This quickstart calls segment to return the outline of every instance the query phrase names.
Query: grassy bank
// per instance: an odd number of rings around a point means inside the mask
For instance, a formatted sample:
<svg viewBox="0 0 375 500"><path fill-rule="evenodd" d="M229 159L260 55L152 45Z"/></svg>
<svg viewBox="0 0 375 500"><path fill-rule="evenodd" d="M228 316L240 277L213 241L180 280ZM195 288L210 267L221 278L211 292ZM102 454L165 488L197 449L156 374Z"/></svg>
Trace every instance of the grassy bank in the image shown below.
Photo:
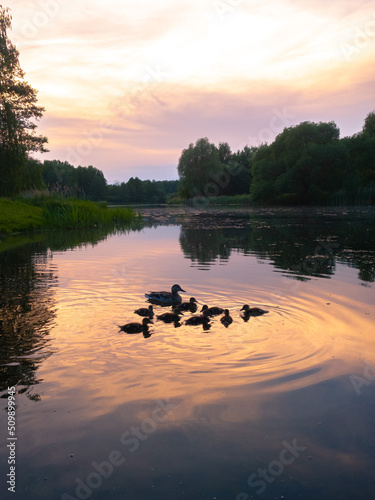
<svg viewBox="0 0 375 500"><path fill-rule="evenodd" d="M108 208L106 203L97 203L86 201L71 199L65 199L42 197L44 198L33 198L22 201L0 198L0 234L7 234L31 230L54 229L77 229L93 227L126 227L136 220L137 216L132 208Z"/></svg>
<svg viewBox="0 0 375 500"><path fill-rule="evenodd" d="M6 234L34 229L40 229L43 225L43 208L36 206L30 206L30 205L20 201L14 201L0 197L0 234Z"/></svg>

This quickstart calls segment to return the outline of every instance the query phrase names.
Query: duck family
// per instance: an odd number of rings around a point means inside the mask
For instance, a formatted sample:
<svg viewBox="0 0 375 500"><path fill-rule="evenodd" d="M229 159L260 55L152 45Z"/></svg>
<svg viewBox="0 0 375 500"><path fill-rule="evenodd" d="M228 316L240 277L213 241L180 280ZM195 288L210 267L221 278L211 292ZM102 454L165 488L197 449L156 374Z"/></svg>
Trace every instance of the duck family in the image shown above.
<svg viewBox="0 0 375 500"><path fill-rule="evenodd" d="M142 317L142 322L133 322L120 326L120 331L130 334L143 333L144 337L150 337L149 326L153 321L155 314L157 320L166 323L173 323L175 327L181 326L181 321L183 313L196 313L198 301L192 296L187 302L183 302L179 292L187 293L178 284L174 284L171 288L170 292L163 291L157 292L149 292L145 294L146 300L152 304L147 307L141 307L133 312ZM201 325L206 330L211 327L211 320L216 316L221 316L220 321L223 326L227 328L233 323L233 319L228 308L223 308L214 306L210 307L205 303L200 310L201 314L191 316L184 321L184 325L189 325L196 326ZM246 303L240 310L240 316L246 323L252 317L261 316L270 312L257 307L251 307ZM156 315L154 309L155 304L157 306L173 306L171 311Z"/></svg>

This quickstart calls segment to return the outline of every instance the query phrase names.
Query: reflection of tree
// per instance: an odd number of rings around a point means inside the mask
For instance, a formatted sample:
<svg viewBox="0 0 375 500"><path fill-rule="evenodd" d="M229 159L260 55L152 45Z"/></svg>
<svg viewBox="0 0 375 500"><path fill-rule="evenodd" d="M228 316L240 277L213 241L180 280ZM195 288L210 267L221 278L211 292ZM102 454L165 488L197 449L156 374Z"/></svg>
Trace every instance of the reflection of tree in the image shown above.
<svg viewBox="0 0 375 500"><path fill-rule="evenodd" d="M54 317L54 296L53 291L57 281L57 277L53 267L50 250L64 250L84 245L94 245L106 238L108 232L101 229L88 231L57 231L37 235L38 242L30 240L25 244L26 237L16 238L9 238L0 243L0 391L7 391L7 387L17 384L19 392L27 392L28 398L38 400L40 396L31 392L30 387L38 384L40 380L37 375L38 366L52 353L49 337L49 333ZM8 397L6 392L2 397Z"/></svg>
<svg viewBox="0 0 375 500"><path fill-rule="evenodd" d="M8 386L16 385L23 386L26 392L30 386L39 383L36 373L39 365L50 353L48 349L48 328L54 316L52 288L53 284L56 280L52 270L48 270L48 261L45 247L40 244L23 246L1 254L0 265L0 328L1 336L0 359L0 390L6 390ZM32 399L39 399L38 395L28 395Z"/></svg>
<svg viewBox="0 0 375 500"><path fill-rule="evenodd" d="M203 265L219 260L228 260L232 250L241 250L244 254L251 253L262 259L270 259L276 269L288 271L288 278L305 279L310 276L328 277L334 273L336 261L340 260L358 269L360 279L374 282L375 276L374 250L375 246L375 226L371 220L365 219L360 214L354 220L350 217L340 216L334 213L327 216L318 212L306 213L301 209L288 212L273 209L271 214L246 214L230 215L224 211L218 212L215 216L212 212L193 217L188 217L182 222L180 243L186 257Z"/></svg>

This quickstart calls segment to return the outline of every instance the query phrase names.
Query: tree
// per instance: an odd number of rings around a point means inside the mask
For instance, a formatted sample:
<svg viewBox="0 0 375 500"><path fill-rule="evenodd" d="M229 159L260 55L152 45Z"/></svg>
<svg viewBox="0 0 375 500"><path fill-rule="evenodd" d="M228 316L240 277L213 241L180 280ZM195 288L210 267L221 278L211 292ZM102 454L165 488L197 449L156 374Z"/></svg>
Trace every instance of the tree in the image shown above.
<svg viewBox="0 0 375 500"><path fill-rule="evenodd" d="M201 138L196 141L195 146L192 142L188 148L183 150L180 157L178 167L178 172L180 179L180 194L182 198L190 198L195 197L217 195L217 185L216 181L217 177L223 170L224 166L220 161L219 152L216 146L209 142L208 138ZM214 192L210 192L210 188L213 188Z"/></svg>
<svg viewBox="0 0 375 500"><path fill-rule="evenodd" d="M323 123L303 122L297 126L286 128L276 138L272 144L261 146L254 157L252 168L252 176L251 193L252 201L264 203L302 203L321 202L340 187L342 175L346 171L347 159L347 152L344 146L339 141L340 131L334 122Z"/></svg>
<svg viewBox="0 0 375 500"><path fill-rule="evenodd" d="M106 196L107 184L106 180L102 171L90 165L87 167L78 166L76 170L77 174L78 190L79 194L92 200L96 201L105 199Z"/></svg>
<svg viewBox="0 0 375 500"><path fill-rule="evenodd" d="M44 163L43 177L46 185L49 190L63 195L73 196L77 196L78 192L78 188L77 169L66 161L64 162L57 160L45 160Z"/></svg>
<svg viewBox="0 0 375 500"><path fill-rule="evenodd" d="M367 116L364 124L362 133L368 137L369 138L375 139L375 112L370 112Z"/></svg>
<svg viewBox="0 0 375 500"><path fill-rule="evenodd" d="M37 91L24 81L24 73L19 64L19 53L15 46L8 38L7 30L11 28L11 16L8 8L0 7L0 195L10 195L34 186L29 184L31 178L27 172L29 161L29 152L46 152L45 145L47 138L43 136L37 136L35 130L37 126L33 120L41 118L44 111L43 107L37 105Z"/></svg>

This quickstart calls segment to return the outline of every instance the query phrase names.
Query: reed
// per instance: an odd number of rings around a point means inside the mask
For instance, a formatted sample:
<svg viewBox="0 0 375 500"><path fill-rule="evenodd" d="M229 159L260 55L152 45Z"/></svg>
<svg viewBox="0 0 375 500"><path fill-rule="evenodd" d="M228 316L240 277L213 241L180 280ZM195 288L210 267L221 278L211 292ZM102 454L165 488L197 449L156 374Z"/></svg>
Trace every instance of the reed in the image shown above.
<svg viewBox="0 0 375 500"><path fill-rule="evenodd" d="M132 208L108 208L107 203L96 203L91 201L59 199L49 199L43 203L43 207L44 227L51 229L78 229L88 227L106 227L111 226L122 227L127 226L137 218Z"/></svg>
<svg viewBox="0 0 375 500"><path fill-rule="evenodd" d="M95 202L47 196L43 195L29 198L13 200L5 198L0 198L0 235L30 230L57 229L112 228L122 229L131 227L142 218L129 207L109 208L106 202Z"/></svg>

